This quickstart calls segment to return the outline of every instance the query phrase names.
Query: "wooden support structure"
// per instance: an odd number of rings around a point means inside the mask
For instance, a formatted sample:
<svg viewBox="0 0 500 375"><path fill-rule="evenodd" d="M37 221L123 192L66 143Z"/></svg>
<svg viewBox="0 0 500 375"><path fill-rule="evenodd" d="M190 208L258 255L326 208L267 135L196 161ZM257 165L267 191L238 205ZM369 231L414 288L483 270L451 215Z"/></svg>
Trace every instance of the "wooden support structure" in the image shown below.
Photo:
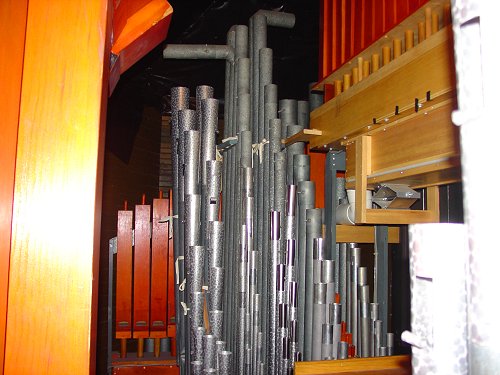
<svg viewBox="0 0 500 375"><path fill-rule="evenodd" d="M410 356L406 355L379 357L367 358L355 358L343 360L320 361L306 362L295 362L295 375L330 375L339 374L362 375L409 375L412 373Z"/></svg>

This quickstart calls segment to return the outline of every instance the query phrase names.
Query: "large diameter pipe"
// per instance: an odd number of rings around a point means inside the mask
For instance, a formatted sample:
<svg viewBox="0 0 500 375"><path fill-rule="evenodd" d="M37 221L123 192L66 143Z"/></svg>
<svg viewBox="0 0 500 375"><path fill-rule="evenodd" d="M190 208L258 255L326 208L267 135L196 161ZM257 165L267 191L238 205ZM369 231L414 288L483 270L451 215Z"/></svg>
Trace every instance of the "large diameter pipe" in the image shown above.
<svg viewBox="0 0 500 375"><path fill-rule="evenodd" d="M287 156L287 184L296 184L299 182L293 180L294 172L294 155L304 154L305 142L297 142L290 145L286 148ZM303 130L303 126L299 125L289 125L283 130L283 122L282 124L282 131L285 131L286 136L289 137Z"/></svg>

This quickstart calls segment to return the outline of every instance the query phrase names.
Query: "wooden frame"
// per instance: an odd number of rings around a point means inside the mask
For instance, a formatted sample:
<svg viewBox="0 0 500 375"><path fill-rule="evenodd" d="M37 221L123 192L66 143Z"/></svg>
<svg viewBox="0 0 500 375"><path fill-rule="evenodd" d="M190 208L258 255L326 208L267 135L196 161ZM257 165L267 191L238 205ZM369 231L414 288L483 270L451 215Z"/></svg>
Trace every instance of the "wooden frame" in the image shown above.
<svg viewBox="0 0 500 375"><path fill-rule="evenodd" d="M429 101L427 95L435 102L442 96L447 99L454 96L455 80L453 53L451 45L451 29L447 26L428 39L377 71L315 110L311 114L311 127L323 132L321 137L315 137L310 140L311 148L326 146L338 147L348 139L387 126L387 119L393 117L398 106L399 119L414 112L416 98L420 106Z"/></svg>

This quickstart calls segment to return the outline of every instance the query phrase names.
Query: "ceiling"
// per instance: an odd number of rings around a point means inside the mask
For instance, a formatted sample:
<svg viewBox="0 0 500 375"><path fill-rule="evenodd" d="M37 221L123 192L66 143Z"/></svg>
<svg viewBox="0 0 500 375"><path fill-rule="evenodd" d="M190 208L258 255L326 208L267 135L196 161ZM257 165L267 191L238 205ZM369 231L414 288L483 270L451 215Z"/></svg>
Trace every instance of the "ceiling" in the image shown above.
<svg viewBox="0 0 500 375"><path fill-rule="evenodd" d="M169 0L174 10L169 31L166 40L123 74L109 101L108 108L107 140L117 144L117 138L121 139L120 144L129 144L130 148L141 120L143 107L154 106L163 112L167 111L164 98L169 95L171 88L177 86L187 86L193 93L197 85L210 85L214 87L216 98L223 100L225 64L223 60L166 60L161 56L165 43L178 44L225 44L227 32L232 25L239 24L248 25L249 18L259 9L282 11L295 14L296 20L294 29L284 29L269 27L268 32L268 47L273 48L273 82L277 84L279 98L306 99L308 94L307 88L309 83L317 80L318 68L319 1L289 0L199 0L195 1L177 0ZM119 132L119 137L114 133Z"/></svg>

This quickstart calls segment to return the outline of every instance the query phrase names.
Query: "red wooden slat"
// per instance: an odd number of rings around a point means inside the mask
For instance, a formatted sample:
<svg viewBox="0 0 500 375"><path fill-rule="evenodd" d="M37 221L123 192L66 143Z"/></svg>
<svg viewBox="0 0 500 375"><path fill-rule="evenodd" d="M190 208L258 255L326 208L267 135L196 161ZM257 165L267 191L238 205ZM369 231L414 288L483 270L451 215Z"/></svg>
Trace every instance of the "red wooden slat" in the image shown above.
<svg viewBox="0 0 500 375"><path fill-rule="evenodd" d="M169 208L169 199L153 199L153 209L151 257L151 290L150 337L157 338L167 337L167 281L168 245L168 222L159 222L168 216Z"/></svg>
<svg viewBox="0 0 500 375"><path fill-rule="evenodd" d="M350 31L349 58L351 58L355 53L355 37L356 29L358 25L356 18L356 11L359 10L356 6L356 1L352 0L350 2Z"/></svg>
<svg viewBox="0 0 500 375"><path fill-rule="evenodd" d="M133 211L118 211L117 236L117 260L116 293L116 338L132 338L132 227Z"/></svg>
<svg viewBox="0 0 500 375"><path fill-rule="evenodd" d="M136 205L135 209L134 264L134 289L133 293L134 299L133 314L133 338L145 338L149 336L149 318L150 296L150 205Z"/></svg>
<svg viewBox="0 0 500 375"><path fill-rule="evenodd" d="M169 236L168 243L168 290L167 297L168 301L167 316L167 324L175 324L175 267L174 250L173 235ZM173 211L173 206L172 193L170 190L169 195L169 215L172 215ZM169 233L172 232L170 226L172 222L168 222L168 227Z"/></svg>
<svg viewBox="0 0 500 375"><path fill-rule="evenodd" d="M341 16L340 39L340 62L339 66L340 66L345 62L348 51L346 50L347 46L347 41L346 43L348 31L347 25L346 4L346 0L342 0L340 12Z"/></svg>
<svg viewBox="0 0 500 375"><path fill-rule="evenodd" d="M333 0L332 19L333 17L332 32L332 45L333 43L332 52L333 53L332 60L332 72L340 66L341 48L340 38L341 36L341 10L340 8L341 4L340 0Z"/></svg>

